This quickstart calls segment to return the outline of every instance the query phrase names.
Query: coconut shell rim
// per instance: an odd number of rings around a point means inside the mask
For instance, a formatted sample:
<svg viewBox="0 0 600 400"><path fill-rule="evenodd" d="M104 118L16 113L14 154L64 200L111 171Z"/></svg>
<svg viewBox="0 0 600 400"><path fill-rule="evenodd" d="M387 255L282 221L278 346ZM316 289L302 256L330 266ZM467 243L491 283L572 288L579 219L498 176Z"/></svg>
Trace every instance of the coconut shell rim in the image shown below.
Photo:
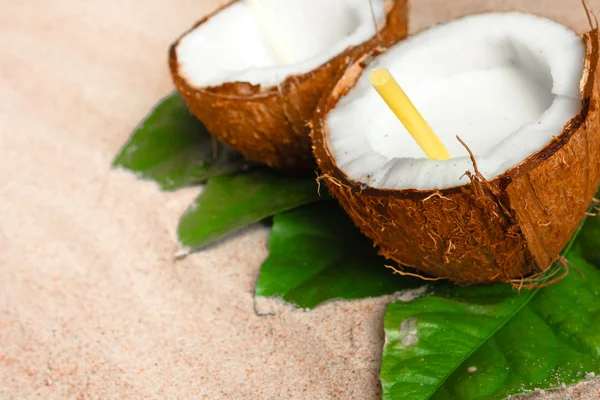
<svg viewBox="0 0 600 400"><path fill-rule="evenodd" d="M221 6L198 21L180 35L169 47L169 66L172 75L178 79L188 88L202 93L203 95L219 99L238 99L246 101L261 100L279 94L280 88L295 80L309 77L314 72L324 68L337 58L351 53L353 50L365 45L384 32L389 25L390 15L398 1L407 2L406 0L385 0L385 6L392 5L391 9L387 11L384 21L378 26L377 34L371 36L362 42L353 46L349 46L343 51L334 55L330 58L316 67L307 72L288 75L285 79L275 85L265 85L255 84L245 81L233 81L225 82L219 85L207 86L198 86L190 84L189 80L179 73L179 62L177 56L176 49L182 39L187 35L209 20L220 12L242 0L235 0L227 4ZM260 88L260 93L250 93L247 95L229 95L218 92L226 86L235 87L247 86L254 88Z"/></svg>
<svg viewBox="0 0 600 400"><path fill-rule="evenodd" d="M334 83L324 92L312 121L311 137L313 141L313 152L322 173L327 173L322 178L336 181L364 195L375 197L398 197L422 199L435 194L459 192L470 183L439 189L431 189L421 190L412 188L403 189L376 188L350 178L337 165L329 147L329 135L324 122L328 114L356 83L367 67L370 60L386 51L399 42L396 42L382 49L374 49L365 54L359 59L350 64L346 70L340 73ZM598 27L593 27L590 31L578 35L584 42L586 53L584 68L580 82L580 91L582 106L581 111L566 123L560 135L554 137L541 149L531 154L516 165L507 169L501 174L489 180L499 182L499 188L502 192L513 180L533 169L550 157L567 144L573 135L586 120L588 116L594 81L594 75L590 71L596 71L600 57L597 40L592 40L598 37ZM349 85L344 83L344 79L349 70L357 66L360 70L359 76Z"/></svg>

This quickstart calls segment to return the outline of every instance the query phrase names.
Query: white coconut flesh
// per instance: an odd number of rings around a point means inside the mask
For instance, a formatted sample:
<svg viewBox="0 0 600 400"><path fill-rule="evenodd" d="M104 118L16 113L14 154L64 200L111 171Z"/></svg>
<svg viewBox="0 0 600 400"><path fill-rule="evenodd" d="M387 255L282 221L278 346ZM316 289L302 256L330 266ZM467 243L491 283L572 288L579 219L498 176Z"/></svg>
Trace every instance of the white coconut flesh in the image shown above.
<svg viewBox="0 0 600 400"><path fill-rule="evenodd" d="M176 48L180 74L191 85L197 87L217 86L227 82L247 82L257 85L271 86L279 84L289 76L310 72L350 47L362 44L375 36L374 14L379 25L385 18L385 0L260 0L278 34L274 37L250 4L243 0L239 0L216 14L183 37ZM276 43L281 44L292 57L292 63L282 58ZM373 13L369 2L373 3Z"/></svg>
<svg viewBox="0 0 600 400"><path fill-rule="evenodd" d="M448 188L468 183L465 171L473 171L473 166L466 150L455 137L460 136L474 154L480 171L487 179L493 179L547 145L581 109L580 84L584 69L585 48L582 38L564 26L547 19L523 13L491 13L470 16L429 29L395 45L370 63L354 86L327 116L328 145L337 165L350 179L376 188L429 190ZM370 84L369 72L378 67L387 67L452 155L452 159L441 161L429 160Z"/></svg>

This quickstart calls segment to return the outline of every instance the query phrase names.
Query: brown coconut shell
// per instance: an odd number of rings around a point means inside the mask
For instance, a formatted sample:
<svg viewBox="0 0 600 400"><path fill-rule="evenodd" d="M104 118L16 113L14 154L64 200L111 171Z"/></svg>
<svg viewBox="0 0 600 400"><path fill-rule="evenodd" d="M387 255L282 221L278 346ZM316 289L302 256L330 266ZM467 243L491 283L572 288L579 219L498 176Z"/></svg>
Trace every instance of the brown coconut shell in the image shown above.
<svg viewBox="0 0 600 400"><path fill-rule="evenodd" d="M433 277L445 278L462 285L497 282L511 282L546 271L558 258L560 252L571 238L587 211L600 182L599 43L598 28L582 36L586 49L585 67L580 87L582 104L581 112L567 123L563 131L544 147L498 177L487 181L479 174L471 174L471 184L439 190L389 190L367 187L350 179L338 168L329 148L328 133L324 122L328 114L355 83L366 67L365 62L377 53L367 54L363 59L352 64L322 99L314 116L312 136L314 154L327 186L362 232L373 240L383 256Z"/></svg>
<svg viewBox="0 0 600 400"><path fill-rule="evenodd" d="M330 86L334 78L351 62L373 48L380 46L384 47L407 36L407 9L406 0L388 0L386 4L386 20L379 28L379 34L361 45L351 47L309 73L288 76L280 85L266 87L245 82L232 82L214 87L194 87L180 74L176 51L177 46L182 37L204 23L227 6L216 11L196 24L171 45L169 61L171 74L176 87L185 100L191 112L200 120L215 137L228 146L242 154L247 160L259 162L274 168L295 172L306 172L314 170L316 166L312 155L308 124L325 89Z"/></svg>

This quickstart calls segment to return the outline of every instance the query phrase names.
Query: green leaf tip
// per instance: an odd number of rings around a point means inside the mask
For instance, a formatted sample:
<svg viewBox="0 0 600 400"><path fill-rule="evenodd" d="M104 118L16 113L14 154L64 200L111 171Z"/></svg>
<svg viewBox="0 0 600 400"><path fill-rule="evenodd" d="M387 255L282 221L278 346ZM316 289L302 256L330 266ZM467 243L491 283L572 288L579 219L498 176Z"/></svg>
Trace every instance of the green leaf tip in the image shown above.
<svg viewBox="0 0 600 400"><path fill-rule="evenodd" d="M141 178L155 181L164 190L173 190L183 187L201 183L211 178L222 174L238 172L251 166L238 154L219 143L208 132L200 121L189 112L183 99L178 93L172 93L158 102L142 122L135 129L131 136L113 160L112 168L121 167L131 171Z"/></svg>
<svg viewBox="0 0 600 400"><path fill-rule="evenodd" d="M191 251L195 251L244 227L285 211L307 204L323 200L317 192L317 186L314 178L294 177L284 176L266 168L262 168L241 174L229 175L221 175L210 180L203 191L183 215L179 223L178 234L182 247Z"/></svg>

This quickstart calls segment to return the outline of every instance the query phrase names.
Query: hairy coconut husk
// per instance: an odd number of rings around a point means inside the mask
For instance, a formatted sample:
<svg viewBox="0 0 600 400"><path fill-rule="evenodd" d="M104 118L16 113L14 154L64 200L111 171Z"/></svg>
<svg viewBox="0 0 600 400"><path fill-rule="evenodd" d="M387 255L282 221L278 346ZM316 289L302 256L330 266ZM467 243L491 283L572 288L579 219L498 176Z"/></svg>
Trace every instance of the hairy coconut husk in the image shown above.
<svg viewBox="0 0 600 400"><path fill-rule="evenodd" d="M585 214L600 183L600 165L599 60L599 40L597 28L582 36L586 47L585 69L580 86L582 103L581 112L567 123L563 131L544 147L498 177L488 181L477 171L476 160L472 157L476 173L469 174L470 184L446 189L425 191L375 189L351 180L338 168L329 148L325 120L340 98L354 86L365 67L364 61L377 54L373 52L351 65L324 96L318 107L312 123L313 150L323 178L330 190L363 233L374 241L383 256L428 275L447 279L462 285L497 282L510 282L543 272L557 260L561 251L571 238Z"/></svg>
<svg viewBox="0 0 600 400"><path fill-rule="evenodd" d="M267 87L243 82L230 82L216 87L194 87L179 74L179 66L176 53L176 48L181 38L205 22L225 7L200 21L171 45L169 63L172 77L176 87L185 100L191 112L202 121L209 131L222 142L243 155L247 160L260 162L268 166L293 172L306 172L314 170L316 166L312 154L308 123L312 117L316 106L325 89L330 86L333 80L347 65L370 49L380 46L384 47L407 36L407 11L406 0L389 0L386 4L386 20L379 28L379 34L361 45L349 48L319 67L307 73L289 76L280 85Z"/></svg>

